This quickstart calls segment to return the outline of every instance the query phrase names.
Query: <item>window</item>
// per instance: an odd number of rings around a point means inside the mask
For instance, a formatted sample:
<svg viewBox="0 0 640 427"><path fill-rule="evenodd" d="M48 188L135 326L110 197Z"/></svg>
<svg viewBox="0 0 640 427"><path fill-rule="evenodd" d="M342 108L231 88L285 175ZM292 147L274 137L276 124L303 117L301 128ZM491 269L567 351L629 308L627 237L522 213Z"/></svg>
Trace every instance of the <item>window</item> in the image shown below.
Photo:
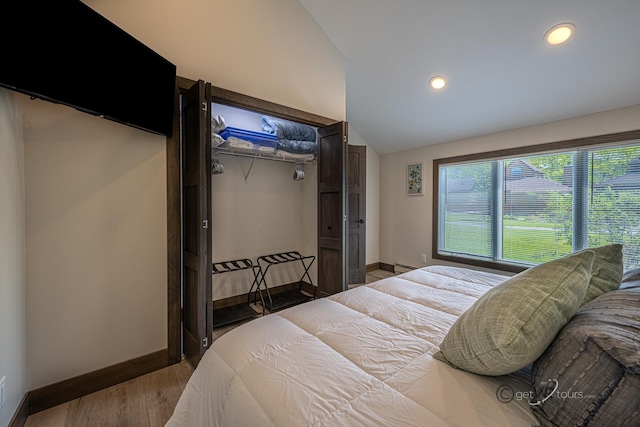
<svg viewBox="0 0 640 427"><path fill-rule="evenodd" d="M623 243L625 269L640 267L640 138L640 131L585 139L457 158L434 160L434 167L437 172L434 196L434 258L518 272L530 266L553 260L582 249L613 243Z"/></svg>

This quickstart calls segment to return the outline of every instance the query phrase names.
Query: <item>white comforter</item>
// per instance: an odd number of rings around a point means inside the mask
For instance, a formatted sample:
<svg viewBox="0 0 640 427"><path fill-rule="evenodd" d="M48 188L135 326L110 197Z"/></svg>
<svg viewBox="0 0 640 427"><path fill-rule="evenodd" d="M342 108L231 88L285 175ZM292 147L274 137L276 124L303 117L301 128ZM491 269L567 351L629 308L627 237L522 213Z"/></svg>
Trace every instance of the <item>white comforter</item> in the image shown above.
<svg viewBox="0 0 640 427"><path fill-rule="evenodd" d="M530 426L536 423L527 403L518 393L510 403L501 403L497 397L498 387L505 385L515 392L527 392L528 386L512 377L483 377L455 369L431 357L453 322L481 295L507 277L460 268L431 266L386 279L256 319L225 334L208 349L188 383L167 426L520 426Z"/></svg>

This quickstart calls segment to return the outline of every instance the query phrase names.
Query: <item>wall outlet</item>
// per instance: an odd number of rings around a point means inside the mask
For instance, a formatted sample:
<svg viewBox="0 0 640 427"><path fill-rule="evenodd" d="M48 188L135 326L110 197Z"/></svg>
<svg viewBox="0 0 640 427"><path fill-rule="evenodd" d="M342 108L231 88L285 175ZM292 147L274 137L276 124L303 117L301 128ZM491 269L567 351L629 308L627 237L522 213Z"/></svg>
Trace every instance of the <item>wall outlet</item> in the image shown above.
<svg viewBox="0 0 640 427"><path fill-rule="evenodd" d="M426 254L422 254L420 255L421 261L421 262L425 263L427 262L427 258Z"/></svg>
<svg viewBox="0 0 640 427"><path fill-rule="evenodd" d="M5 402L6 397L5 384L6 376L3 376L0 380L0 409L2 408Z"/></svg>

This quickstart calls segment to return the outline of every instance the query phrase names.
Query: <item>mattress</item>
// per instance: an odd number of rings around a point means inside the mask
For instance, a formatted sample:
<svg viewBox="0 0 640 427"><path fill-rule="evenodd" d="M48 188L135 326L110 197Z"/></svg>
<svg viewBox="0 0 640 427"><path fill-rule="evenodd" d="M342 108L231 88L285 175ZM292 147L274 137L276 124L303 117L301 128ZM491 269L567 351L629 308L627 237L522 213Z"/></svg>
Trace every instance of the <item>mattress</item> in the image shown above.
<svg viewBox="0 0 640 427"><path fill-rule="evenodd" d="M253 320L225 334L208 349L188 382L166 426L466 426L529 426L538 424L524 397L531 387L517 376L487 377L458 370L432 357L452 324L478 297L508 277L495 274L454 267L430 266L368 284L325 298L319 299ZM511 394L504 397L505 386Z"/></svg>

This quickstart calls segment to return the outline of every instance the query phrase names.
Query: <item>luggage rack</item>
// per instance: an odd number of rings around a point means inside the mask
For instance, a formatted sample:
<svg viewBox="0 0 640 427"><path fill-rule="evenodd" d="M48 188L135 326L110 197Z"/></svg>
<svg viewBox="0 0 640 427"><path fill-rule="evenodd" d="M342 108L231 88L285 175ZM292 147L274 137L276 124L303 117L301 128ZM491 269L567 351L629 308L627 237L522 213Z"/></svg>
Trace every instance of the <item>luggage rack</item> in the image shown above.
<svg viewBox="0 0 640 427"><path fill-rule="evenodd" d="M257 258L257 263L260 268L259 272L260 276L254 295L254 301L257 305L257 294L260 294L260 303L271 312L279 310L308 301L312 299L316 299L317 288L314 286L309 273L309 269L313 263L315 259L314 255L303 256L297 251L286 252L264 255ZM297 288L292 289L277 293L272 296L269 291L266 281L266 274L271 266L291 262L299 262L303 265L304 271L298 282ZM314 287L313 295L303 292L302 285L306 276L308 283ZM266 298L262 296L261 283L266 291Z"/></svg>
<svg viewBox="0 0 640 427"><path fill-rule="evenodd" d="M233 323L253 318L261 314L265 315L265 305L263 299L262 292L258 292L260 284L260 266L253 264L251 260L247 259L238 259L227 261L212 263L212 274L214 275L251 269L254 277L249 293L247 295L247 303L242 303L213 310L213 327L215 328L227 325ZM250 306L252 292L254 292L254 286L256 289L256 293L260 295L260 299L262 303L262 312L258 312ZM257 295L254 295L254 302L256 301Z"/></svg>

